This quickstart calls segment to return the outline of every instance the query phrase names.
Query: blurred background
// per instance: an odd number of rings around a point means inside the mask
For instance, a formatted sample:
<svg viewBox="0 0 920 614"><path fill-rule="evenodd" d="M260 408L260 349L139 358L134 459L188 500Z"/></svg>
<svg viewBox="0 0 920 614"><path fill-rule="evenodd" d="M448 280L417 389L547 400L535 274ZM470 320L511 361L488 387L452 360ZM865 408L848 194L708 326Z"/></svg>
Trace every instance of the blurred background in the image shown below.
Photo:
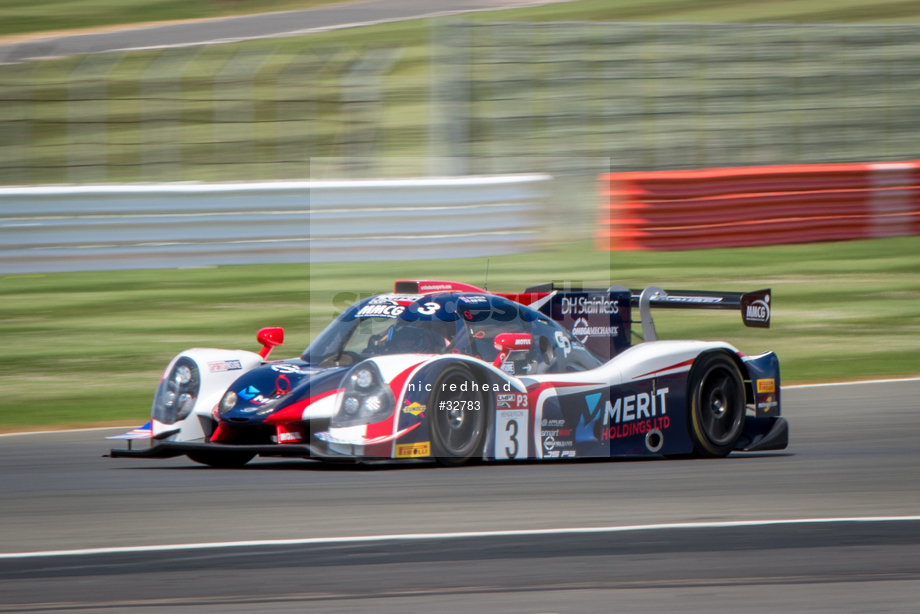
<svg viewBox="0 0 920 614"><path fill-rule="evenodd" d="M0 338L19 353L2 358L0 428L143 418L159 370L176 352L194 345L249 347L257 327L287 325L293 356L330 320L335 291L383 291L399 276L451 277L480 285L490 256L493 289L515 289L552 279L736 290L772 285L778 305L770 337L711 316L663 316L674 335L712 337L779 351L792 382L915 372L920 368L919 246L915 238L878 238L853 244L817 244L688 252L626 251L598 240L607 173L803 164L901 162L920 158L920 2L796 0L753 4L739 1L583 0L530 6L345 27L389 14L332 1L12 1L0 5L0 296ZM308 8L325 11L324 31L282 36L263 28L252 36L217 37L196 21L181 31L142 30L152 44L97 37L127 25ZM495 2L393 2L404 14L496 8ZM905 350L895 362L874 343L880 338ZM100 369L111 375L104 384L85 375ZM248 192L217 184L246 181ZM46 382L38 393L21 382ZM80 40L56 36L76 28ZM469 177L491 177L476 187Z"/></svg>

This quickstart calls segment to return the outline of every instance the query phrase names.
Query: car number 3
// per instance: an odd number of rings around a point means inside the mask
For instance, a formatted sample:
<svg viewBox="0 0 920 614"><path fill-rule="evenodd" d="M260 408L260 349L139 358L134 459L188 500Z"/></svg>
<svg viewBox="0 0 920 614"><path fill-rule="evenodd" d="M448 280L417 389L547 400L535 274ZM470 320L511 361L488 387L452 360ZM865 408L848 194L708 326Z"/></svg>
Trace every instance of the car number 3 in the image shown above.
<svg viewBox="0 0 920 614"><path fill-rule="evenodd" d="M517 420L509 420L506 424L505 431L509 432L508 439L513 445L513 450L510 446L505 448L508 459L515 459L519 451L519 446L517 438L519 426Z"/></svg>
<svg viewBox="0 0 920 614"><path fill-rule="evenodd" d="M432 302L427 302L423 306L418 308L418 313L424 315L432 315L436 313L440 309L440 305L436 303Z"/></svg>

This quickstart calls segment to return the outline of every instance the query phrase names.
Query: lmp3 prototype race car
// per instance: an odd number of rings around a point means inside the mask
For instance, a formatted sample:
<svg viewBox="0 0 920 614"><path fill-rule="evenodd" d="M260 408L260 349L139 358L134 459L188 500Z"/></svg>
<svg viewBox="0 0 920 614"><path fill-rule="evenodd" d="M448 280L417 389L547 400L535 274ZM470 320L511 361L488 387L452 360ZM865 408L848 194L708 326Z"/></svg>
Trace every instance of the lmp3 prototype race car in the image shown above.
<svg viewBox="0 0 920 614"><path fill-rule="evenodd" d="M186 455L195 462L221 467L241 466L256 456L329 460L432 459L453 467L474 459L487 461L653 455L723 457L731 452L785 449L789 430L780 413L780 372L774 352L749 357L724 342L658 341L651 311L652 307L738 310L747 326L770 327L770 290L740 293L664 290L652 286L639 291L618 286L597 290L537 286L518 294L491 293L456 281L396 281L394 292L363 299L349 306L312 342L299 359L268 360L273 348L283 343L282 328L260 330L261 354L242 350L192 349L177 355L167 367L154 396L150 423L114 439L128 439L128 449L112 449L111 457L164 458ZM150 439L149 447L131 448L136 439ZM632 330L637 309L641 331Z"/></svg>

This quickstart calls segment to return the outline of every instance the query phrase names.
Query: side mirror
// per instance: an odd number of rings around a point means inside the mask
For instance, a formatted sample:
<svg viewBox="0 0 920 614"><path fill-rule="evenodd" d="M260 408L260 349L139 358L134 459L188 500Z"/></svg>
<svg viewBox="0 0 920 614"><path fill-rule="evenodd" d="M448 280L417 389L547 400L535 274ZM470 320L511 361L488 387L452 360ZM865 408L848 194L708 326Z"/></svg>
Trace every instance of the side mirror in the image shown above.
<svg viewBox="0 0 920 614"><path fill-rule="evenodd" d="M283 328L277 327L270 327L259 330L257 334L257 340L263 347L259 355L266 360L274 347L282 345L284 340L284 332Z"/></svg>
<svg viewBox="0 0 920 614"><path fill-rule="evenodd" d="M532 344L532 337L530 334L518 333L503 333L496 336L494 340L494 346L501 351L492 365L498 369L510 353L517 351L530 351Z"/></svg>

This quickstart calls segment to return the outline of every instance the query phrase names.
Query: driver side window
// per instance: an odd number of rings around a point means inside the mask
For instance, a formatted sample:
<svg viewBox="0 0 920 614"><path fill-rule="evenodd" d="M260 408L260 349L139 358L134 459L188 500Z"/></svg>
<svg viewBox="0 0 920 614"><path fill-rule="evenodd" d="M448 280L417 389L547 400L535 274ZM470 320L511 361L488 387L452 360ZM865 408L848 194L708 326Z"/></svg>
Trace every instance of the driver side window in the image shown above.
<svg viewBox="0 0 920 614"><path fill-rule="evenodd" d="M533 337L533 346L536 350L537 364L533 373L558 373L584 371L595 368L601 364L579 343L575 340L561 327L547 319L541 318L530 322L531 333Z"/></svg>

